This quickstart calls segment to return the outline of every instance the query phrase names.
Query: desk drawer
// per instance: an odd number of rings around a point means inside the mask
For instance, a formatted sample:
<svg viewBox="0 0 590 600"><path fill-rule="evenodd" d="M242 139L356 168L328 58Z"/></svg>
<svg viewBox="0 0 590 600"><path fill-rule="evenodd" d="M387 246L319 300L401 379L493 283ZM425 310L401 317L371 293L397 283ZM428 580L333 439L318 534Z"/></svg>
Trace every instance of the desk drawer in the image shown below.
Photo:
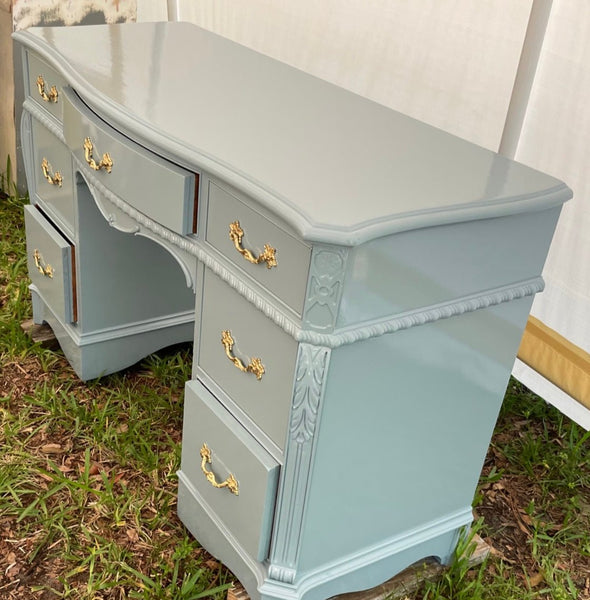
<svg viewBox="0 0 590 600"><path fill-rule="evenodd" d="M181 466L182 472L245 550L256 560L264 560L268 553L279 471L279 465L258 443L200 383L194 381L186 383L185 394ZM214 487L225 483L225 487Z"/></svg>
<svg viewBox="0 0 590 600"><path fill-rule="evenodd" d="M233 263L292 308L300 316L303 309L311 252L311 248L249 206L234 192L210 181L206 240ZM237 222L244 233L239 247L250 252L251 258L258 259L267 245L275 249L276 265L268 268L268 263L263 261L257 264L250 262L236 247L235 243L230 237L230 226Z"/></svg>
<svg viewBox="0 0 590 600"><path fill-rule="evenodd" d="M54 116L61 122L62 118L63 96L62 92L65 85L65 80L56 71L37 56L28 51L26 54L28 78L26 82L27 94L45 110Z"/></svg>
<svg viewBox="0 0 590 600"><path fill-rule="evenodd" d="M32 119L33 152L35 187L37 198L43 205L44 210L57 222L62 225L71 233L74 229L75 222L74 209L73 181L70 150L36 119Z"/></svg>
<svg viewBox="0 0 590 600"><path fill-rule="evenodd" d="M75 306L74 247L64 238L42 214L37 208L27 205L25 209L25 221L27 248L27 260L29 275L32 282L37 288L42 298L60 320L67 323L76 321Z"/></svg>
<svg viewBox="0 0 590 600"><path fill-rule="evenodd" d="M271 321L227 284L206 268L204 278L200 343L198 357L198 365L272 440L279 448L284 449L291 402L295 364L297 355L297 342ZM245 367L253 367L244 373L228 356L234 357ZM259 358L265 373L257 372L254 358ZM222 337L225 331L232 337L225 336L223 344Z"/></svg>
<svg viewBox="0 0 590 600"><path fill-rule="evenodd" d="M67 145L77 157L87 165L86 172L94 176L106 187L129 204L160 224L182 235L196 232L197 189L198 176L152 153L125 137L100 119L85 106L71 89L64 92L64 133Z"/></svg>

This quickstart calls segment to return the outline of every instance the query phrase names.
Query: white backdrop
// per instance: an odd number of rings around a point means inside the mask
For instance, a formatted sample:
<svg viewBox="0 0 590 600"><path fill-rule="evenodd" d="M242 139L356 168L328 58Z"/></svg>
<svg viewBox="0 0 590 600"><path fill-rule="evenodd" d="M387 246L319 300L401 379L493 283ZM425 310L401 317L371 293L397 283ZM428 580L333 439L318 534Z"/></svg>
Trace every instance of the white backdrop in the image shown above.
<svg viewBox="0 0 590 600"><path fill-rule="evenodd" d="M576 196L564 209L545 270L546 290L535 299L533 312L556 337L563 336L577 357L575 377L586 378L590 395L590 297L590 237L587 233L590 217L590 67L590 3L573 0L395 0L322 0L138 0L138 20L187 20L386 105L496 151L500 149L520 161L564 179L574 190ZM585 392L575 400L555 375L553 383L519 360L514 371L519 379L580 423L590 429L590 398Z"/></svg>
<svg viewBox="0 0 590 600"><path fill-rule="evenodd" d="M541 56L516 154L518 160L563 179L574 191L574 198L564 206L543 275L547 284L544 293L536 297L532 313L549 327L560 334L585 353L590 352L590 36L590 3L573 0L554 0ZM586 381L580 399L586 408L570 400L567 394L523 364L516 364L515 375L537 393L556 404L564 411L586 427L590 428L589 398L590 362L587 355L581 355L581 368L576 374L577 379Z"/></svg>

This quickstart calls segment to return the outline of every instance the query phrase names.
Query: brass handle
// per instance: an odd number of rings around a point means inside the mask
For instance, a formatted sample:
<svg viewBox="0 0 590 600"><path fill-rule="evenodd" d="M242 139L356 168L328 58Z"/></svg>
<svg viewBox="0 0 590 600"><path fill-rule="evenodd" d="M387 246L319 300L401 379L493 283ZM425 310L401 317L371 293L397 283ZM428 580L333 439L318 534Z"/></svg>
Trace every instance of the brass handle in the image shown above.
<svg viewBox="0 0 590 600"><path fill-rule="evenodd" d="M253 373L256 376L257 380L261 380L262 376L265 372L264 366L259 358L253 358L247 366L237 357L232 354L234 341L229 330L224 330L222 333L221 341L226 354L229 359L240 371Z"/></svg>
<svg viewBox="0 0 590 600"><path fill-rule="evenodd" d="M38 249L35 249L33 255L36 267L41 274L50 278L53 278L54 270L49 264L44 264L45 262L41 254Z"/></svg>
<svg viewBox="0 0 590 600"><path fill-rule="evenodd" d="M239 495L239 490L238 483L234 476L230 473L227 479L219 484L216 480L215 474L207 469L207 464L212 463L211 451L205 442L200 450L200 455L202 459L201 464L201 469L206 478L213 487L218 488L222 488L227 487L229 491L235 495Z"/></svg>
<svg viewBox="0 0 590 600"><path fill-rule="evenodd" d="M86 137L84 141L84 145L85 159L87 163L93 170L98 171L104 168L107 173L111 173L113 162L109 154L110 153L103 153L101 160L97 163L93 157L93 144L90 138Z"/></svg>
<svg viewBox="0 0 590 600"><path fill-rule="evenodd" d="M44 176L49 183L53 185L57 185L61 188L63 181L63 179L59 171L55 171L55 172L52 176L49 171L50 171L51 167L46 158L43 158L42 161L41 166Z"/></svg>
<svg viewBox="0 0 590 600"><path fill-rule="evenodd" d="M247 261L254 264L258 264L265 262L268 269L277 266L276 255L276 249L272 247L268 244L264 244L264 251L257 257L254 256L251 251L242 247L241 245L244 232L240 225L239 221L233 221L229 227L229 237L233 242L236 249Z"/></svg>
<svg viewBox="0 0 590 600"><path fill-rule="evenodd" d="M45 90L45 82L42 76L40 74L36 81L37 86L39 94L45 102L50 102L57 103L58 99L58 92L56 86L52 85L48 94Z"/></svg>

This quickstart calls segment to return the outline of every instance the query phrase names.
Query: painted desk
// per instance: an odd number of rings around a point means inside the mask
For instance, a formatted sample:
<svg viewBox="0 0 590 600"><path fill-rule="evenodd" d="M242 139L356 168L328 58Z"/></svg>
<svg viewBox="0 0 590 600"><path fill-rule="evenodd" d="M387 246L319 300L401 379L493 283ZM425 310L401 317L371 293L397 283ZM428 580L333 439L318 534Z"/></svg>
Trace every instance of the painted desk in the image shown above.
<svg viewBox="0 0 590 600"><path fill-rule="evenodd" d="M542 290L541 271L562 204L572 194L563 183L191 25L153 24L34 29L14 35L23 51L25 94L22 134L31 203L26 210L28 255L35 322L48 321L80 378L88 379L126 367L156 349L184 340L194 340L194 374L186 386L178 507L180 518L203 545L233 570L253 599L319 599L376 585L424 556L450 560L460 531L472 521L471 504L483 460L534 294Z"/></svg>

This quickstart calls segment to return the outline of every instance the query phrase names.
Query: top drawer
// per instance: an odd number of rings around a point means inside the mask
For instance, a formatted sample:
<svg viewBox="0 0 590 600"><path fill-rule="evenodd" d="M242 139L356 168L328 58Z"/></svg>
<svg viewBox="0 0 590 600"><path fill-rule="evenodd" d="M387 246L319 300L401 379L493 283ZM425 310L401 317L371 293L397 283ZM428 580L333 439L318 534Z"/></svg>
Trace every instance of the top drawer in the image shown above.
<svg viewBox="0 0 590 600"><path fill-rule="evenodd" d="M210 181L206 240L228 259L290 307L300 316L303 310L311 252L311 248L251 207L239 197L239 193ZM274 259L264 260L270 254Z"/></svg>
<svg viewBox="0 0 590 600"><path fill-rule="evenodd" d="M27 94L46 110L54 116L60 121L62 121L62 116L63 98L62 91L65 86L65 81L53 68L48 66L45 62L35 55L27 51L27 68L28 78L26 82L27 88Z"/></svg>
<svg viewBox="0 0 590 600"><path fill-rule="evenodd" d="M83 104L71 89L67 88L64 92L63 116L64 120L64 135L68 146L74 154L87 165L87 172L92 174L107 188L126 202L158 223L182 235L196 232L196 223L198 176L150 152L124 136L101 120Z"/></svg>

